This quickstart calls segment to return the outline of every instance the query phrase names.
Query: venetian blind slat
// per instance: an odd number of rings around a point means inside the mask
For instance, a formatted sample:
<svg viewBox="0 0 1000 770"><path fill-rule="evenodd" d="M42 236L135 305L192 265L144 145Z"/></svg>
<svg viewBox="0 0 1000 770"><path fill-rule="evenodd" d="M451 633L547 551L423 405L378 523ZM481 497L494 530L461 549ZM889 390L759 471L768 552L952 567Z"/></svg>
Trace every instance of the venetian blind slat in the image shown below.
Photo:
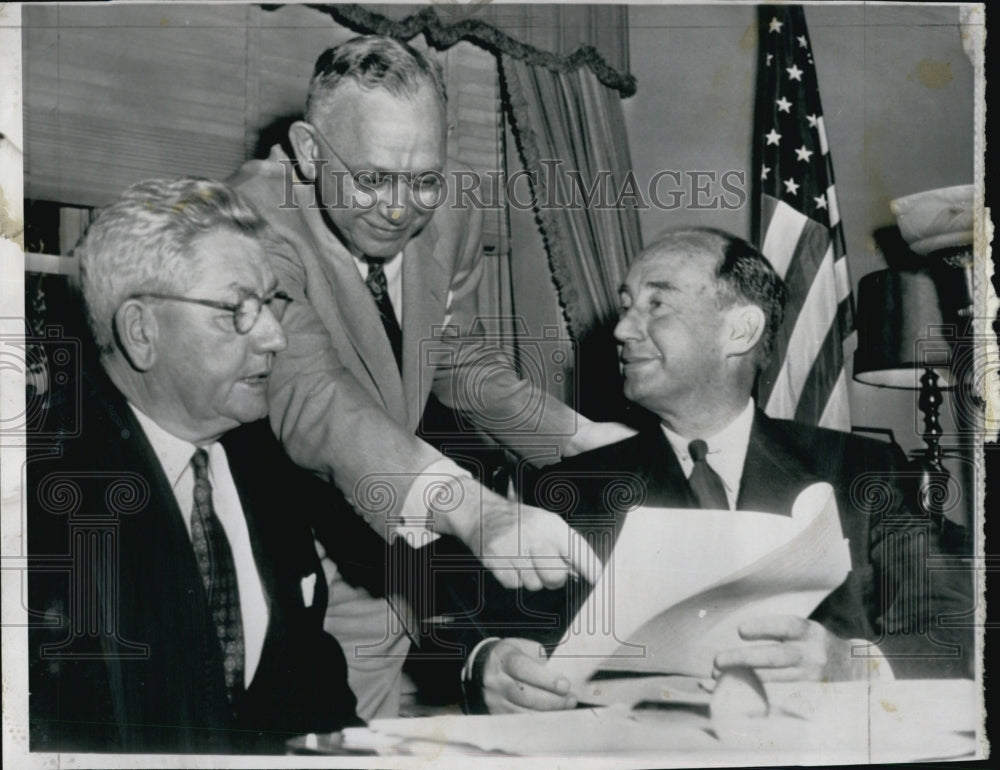
<svg viewBox="0 0 1000 770"><path fill-rule="evenodd" d="M225 178L244 160L246 104L246 9L241 7L145 6L87 9L62 5L55 8L25 8L25 195L30 198L86 206L104 206L131 183L152 176L189 174Z"/></svg>

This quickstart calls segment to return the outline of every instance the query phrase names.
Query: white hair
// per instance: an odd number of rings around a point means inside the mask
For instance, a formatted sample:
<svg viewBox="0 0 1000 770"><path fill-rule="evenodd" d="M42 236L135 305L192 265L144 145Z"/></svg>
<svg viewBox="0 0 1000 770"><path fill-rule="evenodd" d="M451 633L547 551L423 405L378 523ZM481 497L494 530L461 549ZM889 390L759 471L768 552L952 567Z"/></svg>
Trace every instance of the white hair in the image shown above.
<svg viewBox="0 0 1000 770"><path fill-rule="evenodd" d="M114 316L121 304L131 296L145 292L177 293L189 290L197 274L190 245L195 238L222 228L252 236L261 236L267 232L266 222L247 201L227 185L208 179L188 177L175 179L149 179L130 186L118 200L102 210L75 248L73 253L80 259L80 285L89 325L101 353L110 353L114 346Z"/></svg>

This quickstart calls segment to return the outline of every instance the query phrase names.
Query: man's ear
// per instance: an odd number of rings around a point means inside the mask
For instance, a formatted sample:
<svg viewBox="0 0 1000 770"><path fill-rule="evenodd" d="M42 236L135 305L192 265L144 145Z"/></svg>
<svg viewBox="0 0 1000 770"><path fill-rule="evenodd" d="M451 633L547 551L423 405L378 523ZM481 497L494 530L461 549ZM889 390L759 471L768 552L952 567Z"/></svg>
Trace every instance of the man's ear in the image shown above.
<svg viewBox="0 0 1000 770"><path fill-rule="evenodd" d="M726 313L726 337L723 342L726 355L739 356L747 355L755 349L763 336L766 325L766 318L762 309L755 305L741 305L729 309Z"/></svg>
<svg viewBox="0 0 1000 770"><path fill-rule="evenodd" d="M316 169L313 161L317 156L317 145L311 125L303 121L295 121L289 128L289 141L294 151L298 167L298 173L302 175L306 181L314 181L316 177Z"/></svg>
<svg viewBox="0 0 1000 770"><path fill-rule="evenodd" d="M148 371L156 361L156 344L159 332L158 323L149 305L137 299L129 299L120 306L114 317L114 330L116 339L124 356L135 369L142 372Z"/></svg>

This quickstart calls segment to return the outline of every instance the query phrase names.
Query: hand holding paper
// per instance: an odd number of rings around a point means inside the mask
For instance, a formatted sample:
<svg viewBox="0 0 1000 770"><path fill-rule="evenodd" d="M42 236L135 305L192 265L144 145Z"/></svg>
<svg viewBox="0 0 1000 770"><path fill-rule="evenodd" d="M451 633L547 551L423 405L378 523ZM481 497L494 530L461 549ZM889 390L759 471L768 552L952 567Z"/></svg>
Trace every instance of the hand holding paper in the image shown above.
<svg viewBox="0 0 1000 770"><path fill-rule="evenodd" d="M720 671L733 668L751 667L762 681L834 681L863 678L868 671L867 658L853 658L850 642L834 635L817 622L799 617L783 615L749 618L738 627L740 638L747 641L770 641L770 643L745 645L721 652L715 658L714 667Z"/></svg>
<svg viewBox="0 0 1000 770"><path fill-rule="evenodd" d="M484 700L490 713L514 713L529 710L545 711L575 708L576 698L570 691L570 684L567 679L547 669L545 665L546 659L538 644L526 639L512 638L499 641L489 652L489 658L484 669L482 686Z"/></svg>

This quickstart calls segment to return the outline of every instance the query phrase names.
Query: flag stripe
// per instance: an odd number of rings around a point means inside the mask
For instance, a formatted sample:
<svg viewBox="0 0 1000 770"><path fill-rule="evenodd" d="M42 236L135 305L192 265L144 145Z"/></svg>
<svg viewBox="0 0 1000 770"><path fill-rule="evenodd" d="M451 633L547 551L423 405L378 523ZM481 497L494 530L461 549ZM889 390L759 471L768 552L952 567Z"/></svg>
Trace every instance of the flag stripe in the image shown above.
<svg viewBox="0 0 1000 770"><path fill-rule="evenodd" d="M835 262L836 291L838 302L842 302L851 298L852 290L846 256L840 256Z"/></svg>
<svg viewBox="0 0 1000 770"><path fill-rule="evenodd" d="M839 208L835 188L832 184L826 190L826 197L828 213L831 224L831 228L840 225L840 219Z"/></svg>
<svg viewBox="0 0 1000 770"><path fill-rule="evenodd" d="M827 402L833 389L843 370L843 317L847 309L844 303L839 307L815 356L807 378L802 385L794 419L813 424L818 424L821 418Z"/></svg>
<svg viewBox="0 0 1000 770"><path fill-rule="evenodd" d="M808 220L805 216L785 203L770 196L764 195L762 210L764 218L764 225L762 230L766 235L761 251L768 259L778 274L783 278L793 258L801 232Z"/></svg>
<svg viewBox="0 0 1000 770"><path fill-rule="evenodd" d="M791 399L800 404L809 398L805 393L812 373L822 363L817 360L832 328L839 335L839 327L836 323L838 310L833 285L835 280L832 251L828 251L802 303L802 307L787 344L788 349L795 352L792 356L786 355L781 369L775 379L774 392L783 393L778 399Z"/></svg>
<svg viewBox="0 0 1000 770"><path fill-rule="evenodd" d="M833 388L819 421L819 425L826 428L837 429L846 424L850 425L849 390L849 386L846 369L842 368L838 379Z"/></svg>
<svg viewBox="0 0 1000 770"><path fill-rule="evenodd" d="M761 379L758 394L764 403L768 403L771 390L780 381L779 372L783 366L795 366L788 359L788 349L796 350L793 338L803 308L807 303L811 288L824 260L828 260L832 270L833 254L827 229L811 220L807 220L796 248L790 269L784 277L788 293L785 311L785 319L776 337L771 360Z"/></svg>

